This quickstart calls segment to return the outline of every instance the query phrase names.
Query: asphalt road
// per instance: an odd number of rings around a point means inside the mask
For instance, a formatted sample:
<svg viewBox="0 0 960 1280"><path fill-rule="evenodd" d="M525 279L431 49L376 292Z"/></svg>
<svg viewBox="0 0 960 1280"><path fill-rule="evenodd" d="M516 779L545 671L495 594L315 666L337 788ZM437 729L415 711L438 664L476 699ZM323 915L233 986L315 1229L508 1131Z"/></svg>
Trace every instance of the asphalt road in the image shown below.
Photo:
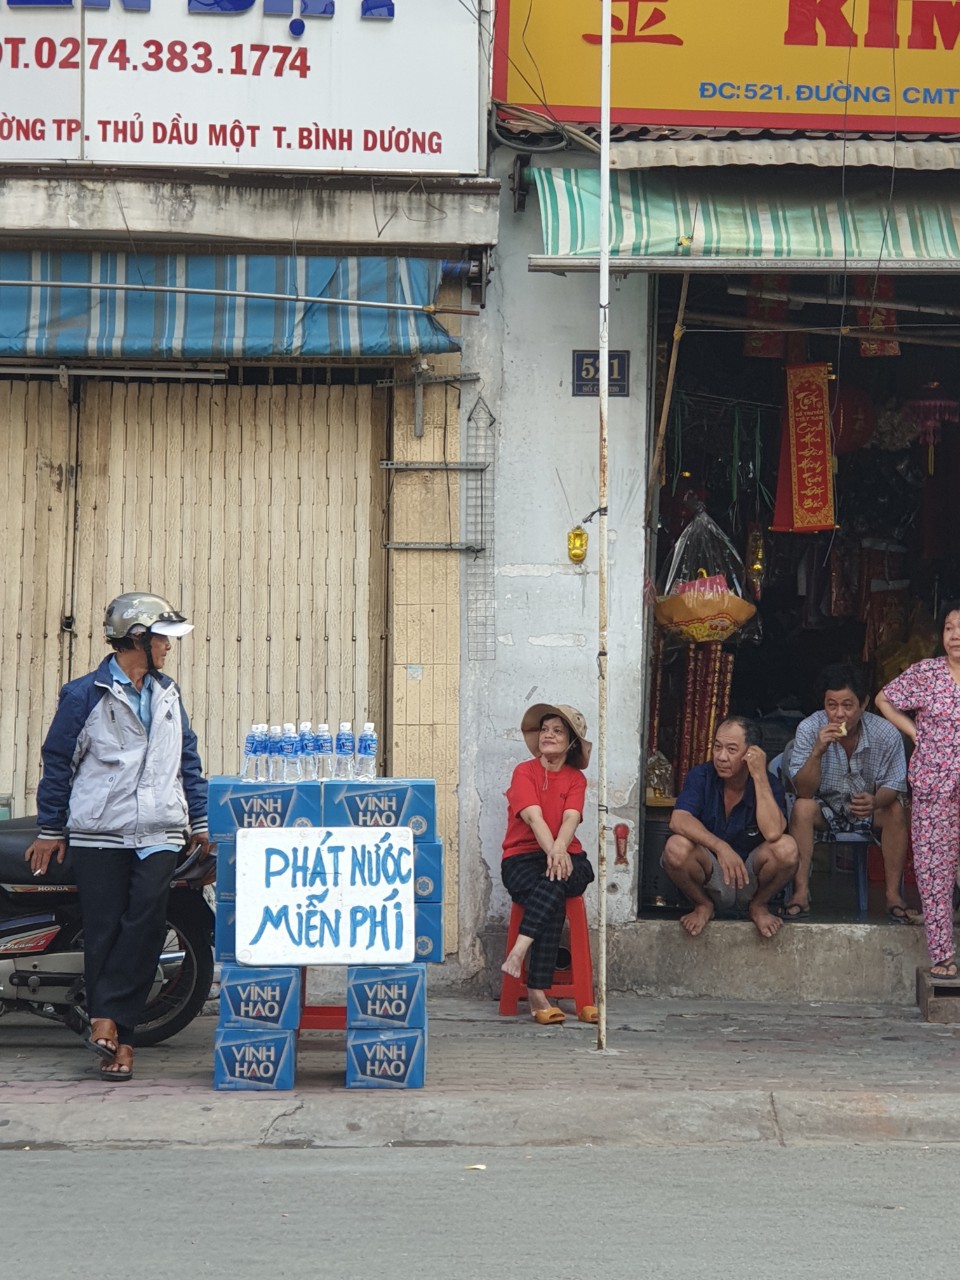
<svg viewBox="0 0 960 1280"><path fill-rule="evenodd" d="M486 1280L565 1280L678 1277L689 1280L767 1273L784 1280L805 1277L882 1280L920 1274L927 1280L955 1276L958 1236L956 1205L960 1152L957 1147L816 1147L785 1149L755 1144L723 1148L634 1150L613 1148L381 1149L346 1151L144 1149L108 1151L27 1150L0 1153L0 1174L5 1191L3 1274L8 1278L42 1275L82 1280L125 1274L143 1280L186 1276L228 1280L322 1277L326 1280Z"/></svg>

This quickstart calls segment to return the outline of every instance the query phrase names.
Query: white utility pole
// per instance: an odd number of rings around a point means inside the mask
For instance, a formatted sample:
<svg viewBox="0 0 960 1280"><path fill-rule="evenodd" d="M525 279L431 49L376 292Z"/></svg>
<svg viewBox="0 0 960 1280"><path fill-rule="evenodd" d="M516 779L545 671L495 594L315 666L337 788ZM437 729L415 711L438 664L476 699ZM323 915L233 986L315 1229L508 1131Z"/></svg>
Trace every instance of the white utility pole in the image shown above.
<svg viewBox="0 0 960 1280"><path fill-rule="evenodd" d="M598 1017L597 1049L605 1050L607 1034L607 852L608 830L607 780L607 740L608 534L607 525L608 471L609 347L610 250L609 237L610 213L610 142L612 31L612 0L602 0L602 19L600 102L600 136L599 281L599 379L598 564L598 815Z"/></svg>

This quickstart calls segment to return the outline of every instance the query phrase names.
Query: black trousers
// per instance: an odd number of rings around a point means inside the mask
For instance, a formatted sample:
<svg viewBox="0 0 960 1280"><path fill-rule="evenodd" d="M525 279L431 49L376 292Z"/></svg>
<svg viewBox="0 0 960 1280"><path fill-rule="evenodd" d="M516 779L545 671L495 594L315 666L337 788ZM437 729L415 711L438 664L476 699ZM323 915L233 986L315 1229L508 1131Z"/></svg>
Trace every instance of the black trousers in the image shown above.
<svg viewBox="0 0 960 1280"><path fill-rule="evenodd" d="M573 871L567 881L551 881L546 878L547 861L545 853L539 851L503 858L501 865L501 878L512 900L525 908L519 932L533 939L527 958L527 988L546 990L552 985L565 917L566 898L582 896L588 886L594 879L594 872L586 854L572 854Z"/></svg>
<svg viewBox="0 0 960 1280"><path fill-rule="evenodd" d="M141 860L133 849L72 847L71 856L77 879L83 927L87 1009L91 1018L110 1018L117 1024L120 1043L133 1044L133 1030L143 1014L165 938L166 911L170 884L177 862L177 851L160 851Z"/></svg>

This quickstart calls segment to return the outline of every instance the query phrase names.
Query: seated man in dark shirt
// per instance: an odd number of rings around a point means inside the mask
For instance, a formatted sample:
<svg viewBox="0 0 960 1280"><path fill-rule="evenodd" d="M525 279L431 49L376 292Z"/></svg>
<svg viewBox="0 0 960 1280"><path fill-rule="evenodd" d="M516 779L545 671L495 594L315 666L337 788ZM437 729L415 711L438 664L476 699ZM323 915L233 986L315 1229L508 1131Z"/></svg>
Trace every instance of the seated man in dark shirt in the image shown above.
<svg viewBox="0 0 960 1280"><path fill-rule="evenodd" d="M727 910L745 906L759 933L766 938L774 937L783 922L769 910L770 898L794 876L800 863L796 842L786 833L785 798L780 781L768 772L758 725L744 717L733 716L718 727L712 750L712 761L692 768L677 799L670 824L671 833L660 860L669 877L695 906L679 923L691 937L699 936L718 908Z"/></svg>

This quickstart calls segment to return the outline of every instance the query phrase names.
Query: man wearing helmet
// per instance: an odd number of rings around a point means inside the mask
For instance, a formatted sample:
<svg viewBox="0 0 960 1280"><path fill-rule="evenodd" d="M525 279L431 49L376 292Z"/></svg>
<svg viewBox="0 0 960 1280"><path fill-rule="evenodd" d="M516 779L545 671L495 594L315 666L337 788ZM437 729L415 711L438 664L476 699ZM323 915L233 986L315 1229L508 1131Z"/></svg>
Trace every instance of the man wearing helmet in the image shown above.
<svg viewBox="0 0 960 1280"><path fill-rule="evenodd" d="M88 1046L101 1057L100 1076L115 1083L132 1077L133 1031L142 1015L164 943L168 889L183 844L208 854L206 785L195 739L176 683L161 671L173 640L194 629L162 596L130 591L108 604L103 627L112 651L94 671L64 686L42 750L43 769L37 795L40 835L25 854L36 876L44 875L52 858L62 863L68 839L78 888L83 926L86 995L91 1024Z"/></svg>

